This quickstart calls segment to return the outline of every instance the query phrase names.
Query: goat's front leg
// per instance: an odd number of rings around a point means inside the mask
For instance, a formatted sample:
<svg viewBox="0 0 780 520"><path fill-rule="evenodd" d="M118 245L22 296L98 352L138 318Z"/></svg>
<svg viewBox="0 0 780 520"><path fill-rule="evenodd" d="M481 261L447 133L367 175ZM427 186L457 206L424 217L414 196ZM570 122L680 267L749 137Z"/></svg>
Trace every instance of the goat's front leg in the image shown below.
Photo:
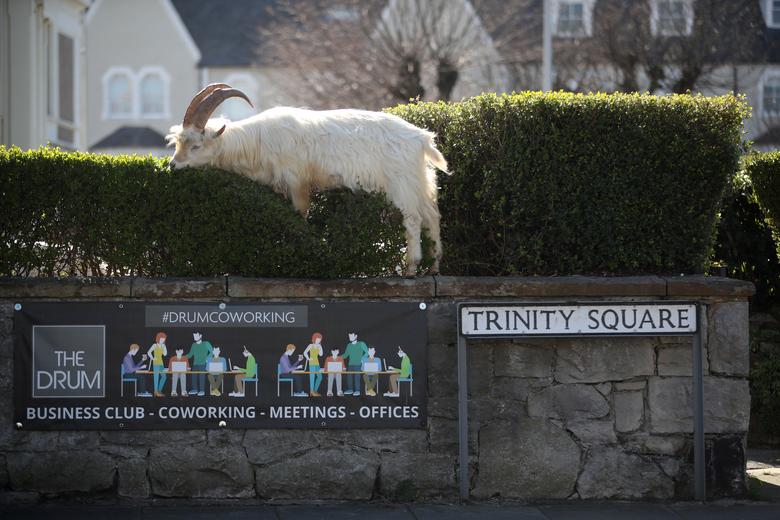
<svg viewBox="0 0 780 520"><path fill-rule="evenodd" d="M308 186L296 184L291 186L289 192L293 207L306 219L311 203L311 192Z"/></svg>

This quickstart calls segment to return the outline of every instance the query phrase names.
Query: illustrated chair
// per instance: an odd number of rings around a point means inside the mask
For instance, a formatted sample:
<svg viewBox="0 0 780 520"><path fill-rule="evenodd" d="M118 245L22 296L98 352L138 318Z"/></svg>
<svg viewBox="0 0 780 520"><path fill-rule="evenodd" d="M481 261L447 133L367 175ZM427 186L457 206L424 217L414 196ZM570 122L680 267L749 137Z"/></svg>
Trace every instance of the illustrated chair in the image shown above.
<svg viewBox="0 0 780 520"><path fill-rule="evenodd" d="M409 382L410 396L413 396L413 366L410 362L410 366L409 377L407 378L400 378L398 379L399 387L399 391L400 389L400 383L405 382Z"/></svg>
<svg viewBox="0 0 780 520"><path fill-rule="evenodd" d="M282 382L290 382L290 394L292 397L293 393L294 382L292 377L282 377L281 374L282 374L281 369L281 364L277 364L277 397L281 396L280 395L280 387ZM256 392L257 390L257 382L256 384Z"/></svg>
<svg viewBox="0 0 780 520"><path fill-rule="evenodd" d="M243 380L244 384L253 382L254 384L255 382L255 392L256 398L258 395L258 388L259 384L258 380L259 370L259 365L257 365L256 369L256 373L254 377L252 378L244 378Z"/></svg>
<svg viewBox="0 0 780 520"><path fill-rule="evenodd" d="M134 378L125 378L125 371L124 366L122 363L120 366L121 383L120 390L120 396L123 397L123 391L125 383L133 383L134 387L134 395L137 396L137 380Z"/></svg>

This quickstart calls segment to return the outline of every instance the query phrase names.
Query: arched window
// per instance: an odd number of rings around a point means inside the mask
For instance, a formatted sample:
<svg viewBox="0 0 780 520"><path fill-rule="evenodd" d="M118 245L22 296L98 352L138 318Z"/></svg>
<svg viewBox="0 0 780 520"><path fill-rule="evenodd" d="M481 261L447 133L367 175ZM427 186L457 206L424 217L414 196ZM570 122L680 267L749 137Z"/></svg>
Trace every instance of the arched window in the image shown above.
<svg viewBox="0 0 780 520"><path fill-rule="evenodd" d="M148 72L141 77L139 88L140 92L140 112L143 117L166 117L166 83L159 72Z"/></svg>
<svg viewBox="0 0 780 520"><path fill-rule="evenodd" d="M780 115L780 74L777 73L766 76L762 85L762 108L765 115L777 116Z"/></svg>
<svg viewBox="0 0 780 520"><path fill-rule="evenodd" d="M223 115L232 121L241 120L257 113L256 109L260 107L259 106L257 95L258 86L256 81L250 76L246 74L233 74L226 78L224 82L245 93L255 106L255 110L241 98L232 98L226 101L217 109L217 113Z"/></svg>
<svg viewBox="0 0 780 520"><path fill-rule="evenodd" d="M132 77L129 71L118 70L109 72L104 79L105 113L106 117L114 118L121 117L132 117L133 113L133 98Z"/></svg>

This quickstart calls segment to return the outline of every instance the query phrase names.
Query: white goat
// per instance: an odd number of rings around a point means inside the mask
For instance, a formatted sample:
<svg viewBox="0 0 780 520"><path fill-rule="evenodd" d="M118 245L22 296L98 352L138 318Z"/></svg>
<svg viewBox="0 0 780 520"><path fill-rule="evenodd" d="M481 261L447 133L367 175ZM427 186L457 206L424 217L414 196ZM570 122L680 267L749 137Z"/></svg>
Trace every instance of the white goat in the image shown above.
<svg viewBox="0 0 780 520"><path fill-rule="evenodd" d="M218 105L230 97L241 97L252 105L245 94L224 84L211 84L194 97L184 116L183 123L172 127L166 139L177 148L170 162L171 169L210 165L240 174L259 182L290 198L294 207L305 216L309 208L312 191L339 187L385 193L403 215L407 245L406 276L414 276L422 256L420 237L423 224L435 243L433 273L437 272L442 252L435 172L429 164L447 172L447 162L434 145L434 134L413 125L396 116L384 113L358 110L316 111L283 107L274 108L243 120L234 122L209 118Z"/></svg>

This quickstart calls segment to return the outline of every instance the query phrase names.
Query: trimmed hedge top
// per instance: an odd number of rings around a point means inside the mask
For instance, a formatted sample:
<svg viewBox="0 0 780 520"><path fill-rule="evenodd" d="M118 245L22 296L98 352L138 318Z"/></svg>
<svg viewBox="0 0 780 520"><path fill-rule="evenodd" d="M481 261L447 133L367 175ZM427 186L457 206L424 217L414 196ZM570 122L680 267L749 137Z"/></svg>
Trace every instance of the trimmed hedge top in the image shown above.
<svg viewBox="0 0 780 520"><path fill-rule="evenodd" d="M455 174L450 178L439 176L444 250L443 272L478 275L685 273L705 271L712 248L718 205L731 175L736 171L742 148L742 120L750 114L743 101L733 96L713 97L674 95L660 97L635 94L613 94L526 93L513 95L482 95L458 104L428 103L397 106L391 112L438 133L441 148Z"/></svg>
<svg viewBox="0 0 780 520"><path fill-rule="evenodd" d="M680 273L704 271L712 248L714 228L720 197L739 160L745 104L735 97L546 94L530 93L499 96L487 94L458 103L422 103L399 106L389 110L413 123L435 131L453 176L439 175L444 253L442 273L463 275ZM307 222L284 199L265 187L228 172L207 169L170 172L164 161L138 157L112 157L44 149L29 151L0 148L0 275L131 274L149 276L210 276L224 274L289 277L344 277L394 274L402 262L404 242L399 212L390 207L383 196L331 191L316 197Z"/></svg>

